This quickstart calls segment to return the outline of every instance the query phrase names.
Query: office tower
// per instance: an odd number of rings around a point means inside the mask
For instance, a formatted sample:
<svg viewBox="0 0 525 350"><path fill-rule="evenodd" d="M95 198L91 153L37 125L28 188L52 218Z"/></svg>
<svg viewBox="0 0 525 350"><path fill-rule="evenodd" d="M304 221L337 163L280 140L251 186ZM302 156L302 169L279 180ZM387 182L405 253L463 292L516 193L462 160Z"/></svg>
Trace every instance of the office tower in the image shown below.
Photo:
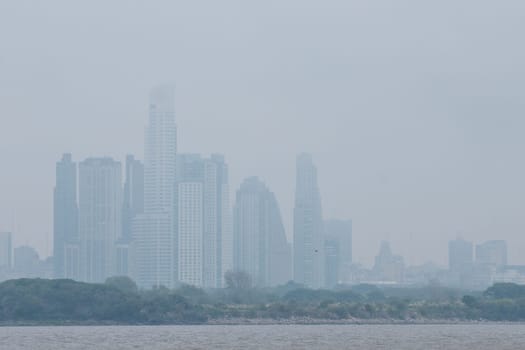
<svg viewBox="0 0 525 350"><path fill-rule="evenodd" d="M332 288L336 286L340 281L339 277L340 271L339 267L340 259L340 245L338 240L327 238L324 242L325 266L325 271L324 275L325 279L325 283L324 286L328 288Z"/></svg>
<svg viewBox="0 0 525 350"><path fill-rule="evenodd" d="M202 287L218 287L222 286L223 269L226 264L222 260L222 250L231 243L231 225L226 221L229 219L228 180L227 166L224 162L224 157L220 155L213 155L209 158L203 158L198 155L190 154L185 154L177 157L177 170L175 192L174 224L176 233L177 251L177 269L179 282Z"/></svg>
<svg viewBox="0 0 525 350"><path fill-rule="evenodd" d="M325 240L325 286L329 287L333 287L339 283L343 283L350 280L350 276L352 261L352 220L327 220L324 222Z"/></svg>
<svg viewBox="0 0 525 350"><path fill-rule="evenodd" d="M80 249L80 242L78 241L76 242L66 243L64 250L65 251L64 256L65 265L64 268L64 278L76 280L81 280L80 269L80 259L81 259L80 255L81 250Z"/></svg>
<svg viewBox="0 0 525 350"><path fill-rule="evenodd" d="M401 256L392 254L389 242L382 241L379 254L375 258L375 263L373 268L373 272L375 277L378 281L387 282L394 282L398 283L403 282L404 278L404 262Z"/></svg>
<svg viewBox="0 0 525 350"><path fill-rule="evenodd" d="M293 266L294 281L305 285L311 288L321 288L324 284L324 246L322 213L321 200L317 180L317 170L312 161L311 155L307 154L300 154L297 158L296 188L295 197L294 220L294 262Z"/></svg>
<svg viewBox="0 0 525 350"><path fill-rule="evenodd" d="M132 230L133 220L144 212L144 165L132 155L127 155L125 166L125 181L123 191L122 220L122 234L116 246L116 275L121 276L130 276L133 270L132 237L133 235Z"/></svg>
<svg viewBox="0 0 525 350"><path fill-rule="evenodd" d="M472 268L473 262L473 246L472 242L469 242L459 238L449 242L449 270L456 272L464 272Z"/></svg>
<svg viewBox="0 0 525 350"><path fill-rule="evenodd" d="M115 276L130 276L132 269L133 258L131 255L131 242L127 241L123 239L119 239L116 243L115 248Z"/></svg>
<svg viewBox="0 0 525 350"><path fill-rule="evenodd" d="M131 242L132 234L131 228L133 219L138 215L144 213L144 167L141 161L135 159L133 155L126 155L125 172L125 180L123 192L122 227L122 234L121 238L123 242Z"/></svg>
<svg viewBox="0 0 525 350"><path fill-rule="evenodd" d="M244 180L236 194L236 201L234 209L234 270L247 272L251 277L253 284L260 287L273 286L288 282L291 277L291 250L288 244L277 201L273 193L269 191L265 184L256 177L251 177Z"/></svg>
<svg viewBox="0 0 525 350"><path fill-rule="evenodd" d="M122 190L121 185L121 164L110 158L89 158L79 164L79 231L80 253L80 279L87 282L104 282L106 278L115 274L115 244L121 233Z"/></svg>
<svg viewBox="0 0 525 350"><path fill-rule="evenodd" d="M0 232L0 269L4 268L8 269L12 267L12 234L9 232Z"/></svg>
<svg viewBox="0 0 525 350"><path fill-rule="evenodd" d="M149 288L161 286L173 288L176 280L175 259L175 242L172 221L172 215L159 213L145 213L139 215L133 222L132 228L133 232L132 250L134 259L134 266L130 266L131 276L140 288Z"/></svg>
<svg viewBox="0 0 525 350"><path fill-rule="evenodd" d="M76 163L73 162L71 154L64 154L59 162L56 163L56 182L54 190L54 215L53 258L54 272L54 276L57 278L71 277L66 272L65 266L70 263L66 261L66 246L71 244L78 243L78 218L77 195L77 170Z"/></svg>
<svg viewBox="0 0 525 350"><path fill-rule="evenodd" d="M503 267L507 265L507 248L506 241L502 240L493 240L480 244L476 245L476 264L489 266L496 267Z"/></svg>
<svg viewBox="0 0 525 350"><path fill-rule="evenodd" d="M149 117L149 123L145 131L144 188L144 209L146 213L171 213L173 205L173 189L175 177L175 173L177 142L174 105L174 89L168 86L161 86L152 90L150 94Z"/></svg>
<svg viewBox="0 0 525 350"><path fill-rule="evenodd" d="M132 270L132 276L140 287L148 288L162 285L168 287L173 287L177 278L176 265L176 245L173 223L173 198L174 190L177 141L174 105L174 90L170 87L162 86L154 89L150 92L149 119L145 132L144 187L144 213L136 216L132 224L132 231L133 241L132 246L134 266Z"/></svg>

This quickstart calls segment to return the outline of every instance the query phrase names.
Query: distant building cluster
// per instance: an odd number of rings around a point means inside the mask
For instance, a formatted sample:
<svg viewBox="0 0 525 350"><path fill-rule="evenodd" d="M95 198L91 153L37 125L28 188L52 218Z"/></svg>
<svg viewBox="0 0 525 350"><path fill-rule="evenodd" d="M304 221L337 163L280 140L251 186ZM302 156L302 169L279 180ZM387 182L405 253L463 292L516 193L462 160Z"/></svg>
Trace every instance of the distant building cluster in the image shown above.
<svg viewBox="0 0 525 350"><path fill-rule="evenodd" d="M461 239L457 239L449 242L449 274L446 284L457 287L471 289L483 289L495 283L504 282L508 282L520 284L525 284L525 266L514 266L508 265L507 258L507 245L505 241L501 240L493 240L475 245L471 242Z"/></svg>
<svg viewBox="0 0 525 350"><path fill-rule="evenodd" d="M52 258L42 260L34 248L27 246L20 246L13 249L13 236L11 232L0 232L0 281L2 280L22 278L52 278L54 275L53 271Z"/></svg>
<svg viewBox="0 0 525 350"><path fill-rule="evenodd" d="M180 154L177 150L177 131L173 88L160 86L150 92L148 122L145 130L143 162L128 154L124 164L110 157L91 157L76 163L71 154L64 154L56 164L56 181L53 197L54 216L53 257L42 261L35 250L27 246L13 248L11 232L0 232L0 280L25 277L65 278L88 282L103 282L110 276L129 276L142 288L161 286L171 288L184 284L205 288L222 288L225 284L225 274L230 271L242 271L248 274L252 285L262 287L281 285L291 280L310 288L331 288L344 284L422 285L432 283L461 288L482 289L496 282L525 283L525 267L508 265L506 241L489 241L478 245L459 239L449 242L449 269L430 264L406 267L402 256L394 254L388 241L382 242L372 269L366 269L352 261L352 220L324 220L316 167L310 154L299 154L296 160L296 179L292 242L288 242L277 197L262 180L254 176L245 179L236 192L234 203L230 203L230 189L227 164L223 155Z"/></svg>
<svg viewBox="0 0 525 350"><path fill-rule="evenodd" d="M505 240L493 240L475 245L471 242L460 239L449 241L448 254L449 259L448 268L436 266L435 264L429 263L419 266L406 266L402 256L393 254L388 242L382 242L378 254L375 258L375 263L372 269L366 269L357 264L351 264L350 275L343 279L343 283L354 284L368 283L379 285L384 284L406 286L439 285L460 289L475 290L483 290L495 283L508 283L525 284L525 266L508 265L507 258L507 245Z"/></svg>
<svg viewBox="0 0 525 350"><path fill-rule="evenodd" d="M313 288L338 285L350 275L352 264L352 221L323 221L320 193L317 182L317 170L310 155L301 153L297 158L297 179L295 195L293 242L288 242L278 202L274 194L263 181L256 177L247 177L237 191L233 205L230 201L230 190L227 164L223 155L216 154L206 157L196 154L180 154L177 150L177 131L173 88L162 86L151 90L148 121L145 133L143 162L130 155L126 157L125 164L108 157L92 157L75 163L71 154L64 154L56 165L56 182L54 192L54 230L52 268L48 276L91 282L103 282L109 277L117 275L129 276L142 288L165 286L170 288L183 284L206 288L219 288L224 286L224 274L229 271L243 271L249 275L252 285L262 287L280 285L292 280ZM44 265L37 259L24 265ZM32 276L27 266L27 276Z"/></svg>

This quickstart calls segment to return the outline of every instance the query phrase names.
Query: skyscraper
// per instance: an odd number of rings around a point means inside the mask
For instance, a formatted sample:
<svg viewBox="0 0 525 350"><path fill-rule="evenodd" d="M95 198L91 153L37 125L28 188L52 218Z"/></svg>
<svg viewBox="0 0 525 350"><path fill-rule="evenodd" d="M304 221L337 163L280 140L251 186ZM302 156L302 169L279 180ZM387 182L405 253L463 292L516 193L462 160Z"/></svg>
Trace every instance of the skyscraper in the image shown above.
<svg viewBox="0 0 525 350"><path fill-rule="evenodd" d="M472 242L469 242L459 238L449 242L449 270L456 272L464 272L472 268L473 262L473 246Z"/></svg>
<svg viewBox="0 0 525 350"><path fill-rule="evenodd" d="M324 220L325 246L325 285L328 287L332 287L341 282L347 282L350 278L350 271L352 263L352 220Z"/></svg>
<svg viewBox="0 0 525 350"><path fill-rule="evenodd" d="M235 270L245 271L250 275L254 284L261 287L283 284L291 280L291 249L287 241L279 207L276 199L273 193L269 191L265 184L256 177L251 177L244 180L236 194L236 201L234 209L234 266Z"/></svg>
<svg viewBox="0 0 525 350"><path fill-rule="evenodd" d="M507 246L506 241L502 240L492 240L476 245L476 264L489 266L496 267L503 267L507 265Z"/></svg>
<svg viewBox="0 0 525 350"><path fill-rule="evenodd" d="M80 279L89 282L102 282L115 273L115 244L121 233L122 190L121 185L121 164L110 158L89 158L79 164L79 228L80 250Z"/></svg>
<svg viewBox="0 0 525 350"><path fill-rule="evenodd" d="M375 258L375 263L373 269L374 274L376 280L386 282L394 282L398 283L403 282L404 278L404 260L402 256L397 255L393 255L390 246L390 242L383 241L381 244L379 254Z"/></svg>
<svg viewBox="0 0 525 350"><path fill-rule="evenodd" d="M149 123L145 131L144 188L144 211L149 214L152 213L171 213L173 205L173 189L175 178L175 172L177 145L177 130L175 122L175 118L174 89L169 86L161 86L153 89L150 94L149 117Z"/></svg>
<svg viewBox="0 0 525 350"><path fill-rule="evenodd" d="M173 287L177 278L176 265L176 243L173 222L173 213L177 142L174 101L174 89L168 86L160 86L152 90L150 94L149 115L149 122L145 130L144 188L144 214L140 214L133 220L132 229L133 242L132 247L134 264L132 275L139 286L148 288L149 287L163 285L167 287Z"/></svg>
<svg viewBox="0 0 525 350"><path fill-rule="evenodd" d="M132 155L126 155L125 174L125 180L123 192L122 227L122 241L127 242L131 241L132 235L131 227L133 219L138 215L144 213L144 165Z"/></svg>
<svg viewBox="0 0 525 350"><path fill-rule="evenodd" d="M313 163L311 155L307 154L300 154L297 158L296 189L295 196L294 221L294 262L293 266L294 272L294 281L305 285L312 288L321 288L324 284L324 262L325 264L321 199L317 182L317 170Z"/></svg>
<svg viewBox="0 0 525 350"><path fill-rule="evenodd" d="M59 162L56 163L56 182L54 190L54 223L53 252L54 276L57 278L68 278L72 277L66 268L69 263L67 259L71 256L66 253L67 246L73 244L78 244L78 217L77 194L77 170L76 163L73 162L71 154L64 154Z"/></svg>
<svg viewBox="0 0 525 350"><path fill-rule="evenodd" d="M177 157L177 171L175 193L175 207L174 218L177 244L178 280L183 283L206 287L218 287L222 286L223 270L227 263L222 261L223 254L222 250L231 243L231 226L228 221L230 216L225 213L230 211L228 195L228 171L222 155L213 155L209 158L203 158L198 155L185 154Z"/></svg>
<svg viewBox="0 0 525 350"><path fill-rule="evenodd" d="M127 155L125 166L125 181L123 191L122 220L122 234L116 246L116 274L123 276L131 276L133 268L132 266L134 260L132 254L132 229L133 221L136 217L144 212L144 165L132 155Z"/></svg>

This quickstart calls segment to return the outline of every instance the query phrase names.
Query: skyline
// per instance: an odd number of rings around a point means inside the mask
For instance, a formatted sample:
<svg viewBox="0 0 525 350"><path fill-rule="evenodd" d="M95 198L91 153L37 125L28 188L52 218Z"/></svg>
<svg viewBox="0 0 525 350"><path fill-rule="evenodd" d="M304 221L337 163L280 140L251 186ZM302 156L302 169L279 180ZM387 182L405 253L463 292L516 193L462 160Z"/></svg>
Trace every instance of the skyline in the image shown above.
<svg viewBox="0 0 525 350"><path fill-rule="evenodd" d="M325 218L353 219L355 260L371 266L381 240L390 240L393 250L412 265L432 260L446 266L448 241L459 236L477 242L500 238L509 241L509 263L525 264L520 252L525 244L525 200L525 166L523 161L525 122L521 82L525 74L523 51L516 43L525 28L519 15L525 8L525 4L515 3L499 7L469 0L461 4L446 0L427 8L408 2L389 6L384 0L373 5L330 1L319 10L314 3L259 4L256 11L240 6L209 4L209 12L192 5L160 5L153 9L139 3L128 7L106 6L103 15L90 3L74 9L66 4L48 4L44 16L38 4L33 9L16 3L0 5L0 38L5 47L0 56L0 119L0 159L4 160L0 177L0 231L14 231L15 245L30 243L45 257L52 248L52 193L55 163L64 152L71 152L77 162L92 156L109 156L123 163L128 152L143 160L142 142L149 88L163 81L175 81L177 124L182 131L179 144L181 153L224 154L230 167L230 198L245 177L256 175L272 189L280 205L287 236L291 242L295 155L304 151L312 153L319 172L319 184ZM12 230L13 211L18 222ZM374 25L359 18L374 18Z"/></svg>
<svg viewBox="0 0 525 350"><path fill-rule="evenodd" d="M406 255L406 249L401 255L406 258L407 265L421 265L428 262L436 263L441 266L446 266L448 259L446 252L446 247L450 241L457 238L466 239L478 243L498 239L506 239L499 236L488 236L482 239L477 239L471 235L465 235L465 233L458 230L456 234L452 236L448 236L444 250L440 251L441 259L434 259L421 260L414 264ZM16 240L18 239L16 230L8 229L2 229L6 232L13 232L13 247L29 245L34 246L43 258L49 257L45 252L42 254L42 247L37 245L35 246L32 241L27 241L21 242ZM121 158L111 157L106 152L104 156L89 156L83 159L73 157L73 161L77 162L78 164L91 158L108 158L113 159L120 164L125 164L125 159L129 156L135 157L135 154L127 153ZM355 262L372 268L375 252L368 256L361 254L358 251L353 253L357 257ZM384 241L388 241L399 252L403 251L402 246L402 242L392 239L390 234L387 233L378 240L378 244ZM286 234L288 242L293 245L293 216L292 214L290 220L291 229L286 228ZM237 187L231 188L229 192L230 196L235 197L235 193L241 186L244 180L251 177L261 177L255 174L246 176ZM354 220L350 217L339 218L337 217L327 217L323 215L324 220ZM324 209L325 204L322 193L322 187L320 187L322 205ZM198 155L194 152L182 152L182 154L190 155ZM513 262L512 257L508 259L510 263L519 264L519 260ZM49 245L52 245L52 230L48 237L50 240ZM217 154L215 151L208 154L204 154L204 156ZM305 152L300 152L294 157L298 157ZM354 234L354 237L359 241L359 235ZM509 248L509 252L512 251L512 244ZM137 160L143 162L143 157ZM354 242L354 248L359 249ZM182 138L179 134L176 138ZM67 155L67 153L63 153L61 156ZM180 127L177 122L177 129ZM48 247L48 250L51 254L51 250ZM286 213L282 216L286 217ZM124 180L121 184L124 185Z"/></svg>
<svg viewBox="0 0 525 350"><path fill-rule="evenodd" d="M123 157L123 159L109 156L107 154L103 156L89 156L83 159L78 159L73 156L73 160L79 164L92 158L108 158L114 160L120 164L125 164L125 159L129 156L135 157L135 154L126 153ZM483 241L487 241L496 239L500 239L499 236L488 237L484 239L478 240L458 231L458 233L454 236L449 236L449 239L445 243L448 245L452 239L459 238L474 241L474 243L480 243ZM26 245L35 246L43 258L50 256L51 255L42 254L41 247L33 245L34 242L28 241L23 242L17 241L17 234L16 230L8 229L2 229L6 232L14 232L13 239L14 242L13 247ZM428 259L415 264L411 264L404 254L400 254L407 260L408 265L412 265L423 264L429 262L437 263L441 266L447 266L448 256L445 248L440 255L443 255L443 259L437 260ZM366 257L363 262L363 254L360 255L359 252L354 252L354 256L361 257L354 262L361 263L368 267L372 267L374 262L370 263L368 261L374 258L376 252L371 255ZM396 251L402 251L401 247L402 243L391 239L391 235L386 234L378 242L387 241L395 247ZM238 186L229 190L230 196L235 197L235 192L238 191L242 184L242 182L251 177L261 177L255 174L246 176ZM287 227L286 232L287 239L290 244L293 244L293 229L289 230ZM344 220L352 220L351 217L340 218L323 216L323 220L331 220L335 219ZM182 153L190 156L196 154L195 152ZM51 240L50 244L52 247L52 232L51 231L49 239ZM511 259L510 257L509 262L519 264ZM321 199L322 200L322 189L320 185ZM143 162L143 158L136 159ZM325 205L325 201L321 201L323 206ZM354 235L354 239L359 237L358 235ZM512 244L508 250L512 251ZM211 152L210 156L217 153ZM354 243L354 248L359 248ZM67 155L67 153L63 153L62 156ZM300 155L304 153L299 153L296 157ZM176 137L180 138L180 134ZM122 181L122 185L124 185L124 181ZM293 227L293 223L291 223L292 229ZM60 160L58 157L56 161Z"/></svg>

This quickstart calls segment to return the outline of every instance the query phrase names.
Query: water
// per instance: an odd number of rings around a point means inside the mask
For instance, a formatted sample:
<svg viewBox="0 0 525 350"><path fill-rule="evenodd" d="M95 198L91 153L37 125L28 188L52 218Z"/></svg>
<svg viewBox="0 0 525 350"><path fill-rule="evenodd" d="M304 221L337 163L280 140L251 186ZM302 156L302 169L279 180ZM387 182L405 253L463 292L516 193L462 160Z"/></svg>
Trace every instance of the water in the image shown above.
<svg viewBox="0 0 525 350"><path fill-rule="evenodd" d="M29 349L48 350L93 349L100 350L137 349L160 350L185 349L327 349L357 349L361 350L374 349L404 350L417 349L466 349L470 350L517 349L525 349L525 325L484 325L351 325L301 326L297 325L275 326L151 326L53 327L0 327L0 350L10 350Z"/></svg>

